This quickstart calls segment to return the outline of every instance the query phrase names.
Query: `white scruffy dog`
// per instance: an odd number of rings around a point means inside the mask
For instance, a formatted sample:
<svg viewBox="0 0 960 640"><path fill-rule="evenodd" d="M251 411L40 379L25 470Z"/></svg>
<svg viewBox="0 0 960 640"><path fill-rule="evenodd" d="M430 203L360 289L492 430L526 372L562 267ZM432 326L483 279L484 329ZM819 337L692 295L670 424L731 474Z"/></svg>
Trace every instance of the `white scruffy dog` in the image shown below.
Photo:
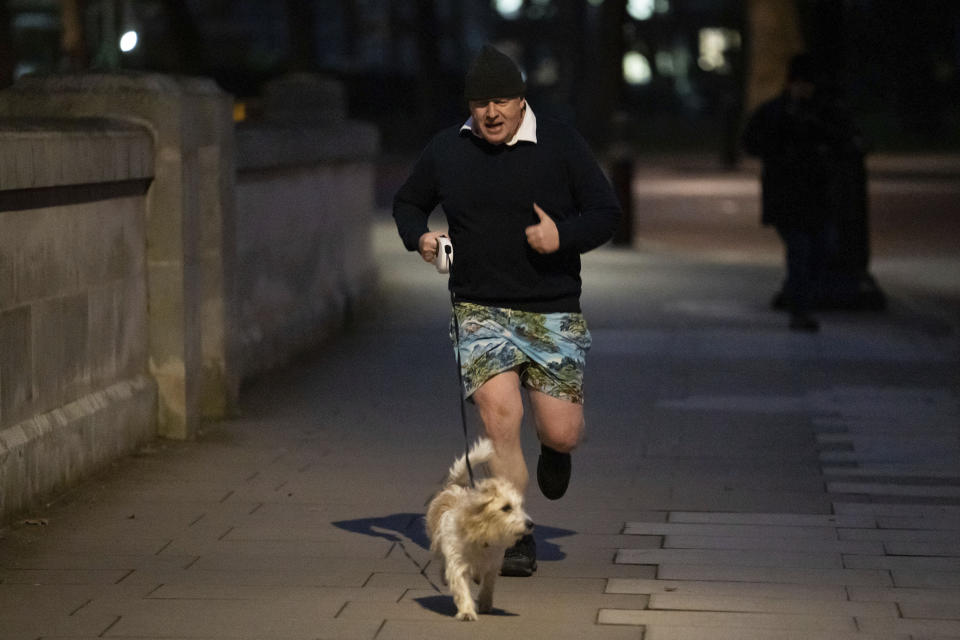
<svg viewBox="0 0 960 640"><path fill-rule="evenodd" d="M522 536L531 532L534 525L523 508L523 497L510 482L499 478L477 479L475 488L470 488L465 456L460 456L450 468L443 488L430 502L426 517L426 526L432 550L441 561L444 577L451 590L457 610L456 618L460 620L477 620L477 611L487 613L491 610L494 586L502 564L505 550L512 545ZM471 465L484 463L495 455L493 445L487 438L480 438L469 452ZM476 607L470 591L470 580L480 583Z"/></svg>

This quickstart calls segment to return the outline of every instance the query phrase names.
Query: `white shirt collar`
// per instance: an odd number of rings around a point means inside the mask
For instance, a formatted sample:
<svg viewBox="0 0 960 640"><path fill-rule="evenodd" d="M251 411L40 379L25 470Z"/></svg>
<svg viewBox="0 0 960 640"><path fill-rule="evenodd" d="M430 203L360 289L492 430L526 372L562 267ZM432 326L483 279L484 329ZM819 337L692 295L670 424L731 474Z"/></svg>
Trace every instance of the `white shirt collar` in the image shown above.
<svg viewBox="0 0 960 640"><path fill-rule="evenodd" d="M525 111L519 127L513 138L505 144L512 146L521 141L537 143L537 132L536 117L527 101ZM478 137L482 137L479 132L474 126L474 121L471 115L461 127L460 131L469 131L474 135Z"/></svg>

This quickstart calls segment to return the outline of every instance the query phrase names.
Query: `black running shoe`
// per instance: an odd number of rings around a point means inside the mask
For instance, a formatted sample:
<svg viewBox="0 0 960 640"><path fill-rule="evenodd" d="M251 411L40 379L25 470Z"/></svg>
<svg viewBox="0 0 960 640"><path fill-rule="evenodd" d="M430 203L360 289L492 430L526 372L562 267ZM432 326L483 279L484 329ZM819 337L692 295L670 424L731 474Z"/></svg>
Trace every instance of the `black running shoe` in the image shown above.
<svg viewBox="0 0 960 640"><path fill-rule="evenodd" d="M506 550L501 569L501 576L522 577L530 577L537 568L535 540L531 534L526 534L516 544Z"/></svg>
<svg viewBox="0 0 960 640"><path fill-rule="evenodd" d="M567 489L571 474L571 457L569 453L560 453L541 443L541 453L539 457L537 468L537 478L539 487L544 496L552 501L563 497Z"/></svg>

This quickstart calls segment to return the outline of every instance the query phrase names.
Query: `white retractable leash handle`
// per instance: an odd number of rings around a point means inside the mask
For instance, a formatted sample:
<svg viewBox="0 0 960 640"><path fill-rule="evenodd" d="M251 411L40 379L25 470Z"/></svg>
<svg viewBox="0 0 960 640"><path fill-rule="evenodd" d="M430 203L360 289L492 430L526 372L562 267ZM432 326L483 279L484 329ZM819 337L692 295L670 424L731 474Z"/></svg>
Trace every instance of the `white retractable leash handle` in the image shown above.
<svg viewBox="0 0 960 640"><path fill-rule="evenodd" d="M433 262L436 268L439 273L449 273L453 260L453 249L452 244L449 238L444 236L437 237L437 251L436 256Z"/></svg>

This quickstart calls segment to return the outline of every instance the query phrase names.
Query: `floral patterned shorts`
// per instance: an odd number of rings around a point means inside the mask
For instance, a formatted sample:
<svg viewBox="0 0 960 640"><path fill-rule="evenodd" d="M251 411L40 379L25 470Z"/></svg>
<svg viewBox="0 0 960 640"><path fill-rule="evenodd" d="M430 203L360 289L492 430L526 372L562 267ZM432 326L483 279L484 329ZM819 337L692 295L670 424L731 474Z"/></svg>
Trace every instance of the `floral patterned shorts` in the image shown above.
<svg viewBox="0 0 960 640"><path fill-rule="evenodd" d="M459 329L459 347L464 398L469 398L481 385L494 376L509 370L517 370L524 386L551 396L580 404L583 403L583 376L586 354L591 344L591 337L582 313L539 313L486 306L473 303L457 302L454 308ZM454 339L455 324L453 316L450 323L450 338Z"/></svg>

